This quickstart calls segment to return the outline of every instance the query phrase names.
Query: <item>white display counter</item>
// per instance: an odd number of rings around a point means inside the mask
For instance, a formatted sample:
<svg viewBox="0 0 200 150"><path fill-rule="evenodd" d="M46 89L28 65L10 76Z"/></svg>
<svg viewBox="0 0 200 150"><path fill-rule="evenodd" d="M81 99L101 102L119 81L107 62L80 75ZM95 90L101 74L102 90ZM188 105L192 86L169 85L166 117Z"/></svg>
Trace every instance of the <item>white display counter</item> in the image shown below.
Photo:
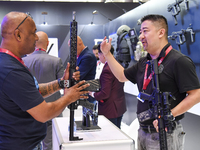
<svg viewBox="0 0 200 150"><path fill-rule="evenodd" d="M78 131L74 134L80 138L83 138L83 140L75 141L69 141L69 134L68 129L69 121L69 117L62 117L54 118L53 121L53 150L105 150L135 150L134 141L128 136L114 125L106 118L105 117L100 115L98 118L98 125L101 129L100 130ZM74 120L78 121L81 121L81 118L77 118Z"/></svg>

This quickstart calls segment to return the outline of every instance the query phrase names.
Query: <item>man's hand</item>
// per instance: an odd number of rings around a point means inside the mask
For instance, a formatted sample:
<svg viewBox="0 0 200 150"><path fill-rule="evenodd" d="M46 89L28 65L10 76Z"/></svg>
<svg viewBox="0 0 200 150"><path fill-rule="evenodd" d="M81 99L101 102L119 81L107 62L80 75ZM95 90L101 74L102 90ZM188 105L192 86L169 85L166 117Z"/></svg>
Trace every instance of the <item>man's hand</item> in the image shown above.
<svg viewBox="0 0 200 150"><path fill-rule="evenodd" d="M70 98L71 102L71 103L76 101L77 100L82 98L83 99L88 99L88 96L84 95L90 92L88 91L81 91L84 89L90 85L91 84L87 84L83 85L85 82L86 81L81 81L79 82L75 85L69 88L65 88L64 91L65 95L63 95L69 98Z"/></svg>
<svg viewBox="0 0 200 150"><path fill-rule="evenodd" d="M96 92L93 92L89 91L89 95L94 98L94 93Z"/></svg>
<svg viewBox="0 0 200 150"><path fill-rule="evenodd" d="M159 120L154 120L153 122L154 128L155 128L157 132L159 132L158 121Z"/></svg>
<svg viewBox="0 0 200 150"><path fill-rule="evenodd" d="M158 120L154 120L153 123L154 127L158 133L159 131ZM167 128L165 128L166 133L167 132Z"/></svg>
<svg viewBox="0 0 200 150"><path fill-rule="evenodd" d="M63 96L57 100L53 102L48 102L48 103L44 100L43 102L32 108L26 111L30 114L30 115L38 121L43 123L57 116L62 112L64 108L77 100L81 98L86 99L88 99L88 96L83 95L86 94L90 91L82 91L82 90L90 85L91 84L88 84L82 85L86 82L84 81L80 81L80 82L73 86L69 88L65 88L64 90L65 92L64 96Z"/></svg>
<svg viewBox="0 0 200 150"><path fill-rule="evenodd" d="M109 42L107 44L106 36L105 36L101 44L100 48L105 57L108 53L109 54L111 47L112 38L109 38Z"/></svg>
<svg viewBox="0 0 200 150"><path fill-rule="evenodd" d="M69 78L69 73L70 63L68 63L66 69L65 69L63 77L62 76L61 80L68 80ZM73 73L72 78L73 78L77 81L81 80L80 79L80 71L77 71ZM76 70L78 70L79 69L77 65Z"/></svg>

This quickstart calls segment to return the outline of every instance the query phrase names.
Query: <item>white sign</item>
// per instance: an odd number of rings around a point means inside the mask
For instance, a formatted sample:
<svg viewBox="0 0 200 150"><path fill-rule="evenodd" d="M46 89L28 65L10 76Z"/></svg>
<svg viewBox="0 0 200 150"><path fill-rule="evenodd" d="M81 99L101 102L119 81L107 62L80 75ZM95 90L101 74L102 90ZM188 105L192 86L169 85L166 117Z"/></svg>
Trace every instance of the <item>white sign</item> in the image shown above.
<svg viewBox="0 0 200 150"><path fill-rule="evenodd" d="M47 50L48 54L53 56L58 57L58 38L48 38L49 42L49 44L47 48Z"/></svg>

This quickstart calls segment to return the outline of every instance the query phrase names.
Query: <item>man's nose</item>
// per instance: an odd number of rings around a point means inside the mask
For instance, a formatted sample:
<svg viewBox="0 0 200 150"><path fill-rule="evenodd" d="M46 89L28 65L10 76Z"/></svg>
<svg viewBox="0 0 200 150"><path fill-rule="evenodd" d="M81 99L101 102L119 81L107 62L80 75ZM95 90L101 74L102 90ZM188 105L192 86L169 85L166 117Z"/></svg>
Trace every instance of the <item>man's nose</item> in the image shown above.
<svg viewBox="0 0 200 150"><path fill-rule="evenodd" d="M139 36L140 42L144 37L144 36L142 32L141 32Z"/></svg>

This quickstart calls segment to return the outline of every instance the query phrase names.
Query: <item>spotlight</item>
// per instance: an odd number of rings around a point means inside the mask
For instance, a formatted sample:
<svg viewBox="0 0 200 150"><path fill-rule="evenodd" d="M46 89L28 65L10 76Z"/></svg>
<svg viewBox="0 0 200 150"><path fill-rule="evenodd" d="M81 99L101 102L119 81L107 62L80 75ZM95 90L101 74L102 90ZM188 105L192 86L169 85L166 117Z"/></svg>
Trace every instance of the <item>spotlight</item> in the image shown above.
<svg viewBox="0 0 200 150"><path fill-rule="evenodd" d="M96 10L94 10L92 14L94 15L95 14L100 14L106 18L110 21L112 21L112 20L100 12Z"/></svg>
<svg viewBox="0 0 200 150"><path fill-rule="evenodd" d="M43 12L41 13L44 17L43 25L47 25L47 22L45 21L45 17L48 13L47 12Z"/></svg>

